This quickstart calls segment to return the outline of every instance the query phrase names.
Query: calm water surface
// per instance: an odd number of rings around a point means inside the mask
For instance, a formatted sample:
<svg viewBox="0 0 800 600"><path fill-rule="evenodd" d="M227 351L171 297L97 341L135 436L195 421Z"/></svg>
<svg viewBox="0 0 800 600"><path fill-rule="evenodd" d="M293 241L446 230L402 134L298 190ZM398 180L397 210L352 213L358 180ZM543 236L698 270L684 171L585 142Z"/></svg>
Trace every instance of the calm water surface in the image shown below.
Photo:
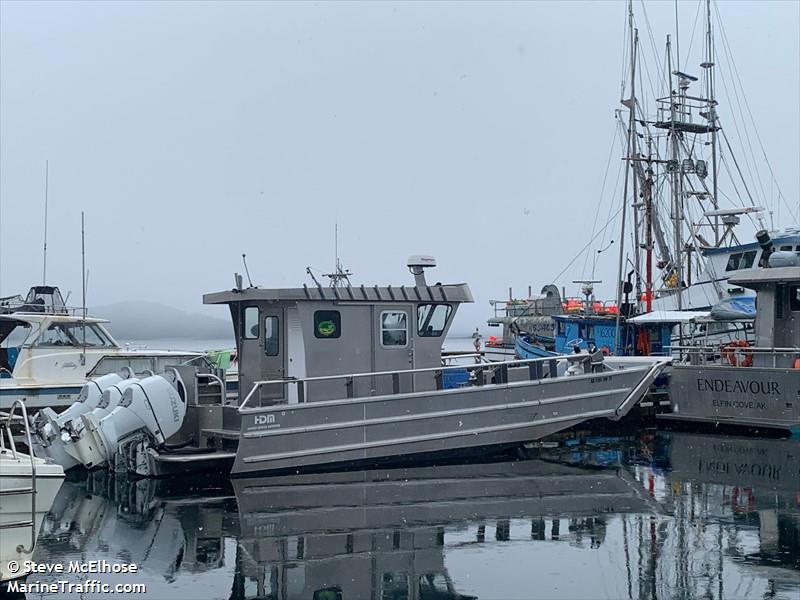
<svg viewBox="0 0 800 600"><path fill-rule="evenodd" d="M171 482L126 482L102 473L64 484L40 532L35 553L36 561L64 563L97 559L138 564L136 575L32 575L27 582L96 579L109 583L146 583L146 598L248 598L331 600L371 599L694 598L800 598L800 442L673 433L633 438L596 438L534 450L535 459L377 471L213 482L198 480ZM71 598L109 597L84 593ZM30 592L28 598L54 598Z"/></svg>

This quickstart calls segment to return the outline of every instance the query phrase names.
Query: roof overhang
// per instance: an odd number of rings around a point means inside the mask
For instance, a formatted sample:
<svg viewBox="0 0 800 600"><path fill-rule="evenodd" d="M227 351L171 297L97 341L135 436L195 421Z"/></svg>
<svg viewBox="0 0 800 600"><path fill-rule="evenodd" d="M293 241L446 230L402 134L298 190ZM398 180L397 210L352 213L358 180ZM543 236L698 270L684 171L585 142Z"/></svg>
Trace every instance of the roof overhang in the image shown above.
<svg viewBox="0 0 800 600"><path fill-rule="evenodd" d="M785 267L765 268L753 268L739 271L728 279L729 283L753 289L757 289L772 284L777 284L800 283L800 266L789 266Z"/></svg>
<svg viewBox="0 0 800 600"><path fill-rule="evenodd" d="M203 304L228 304L255 301L288 302L319 301L379 303L404 302L441 302L470 303L474 301L468 285L463 283L460 284L438 284L427 286L355 286L339 287L305 286L298 288L267 289L257 288L234 289L226 291L204 294Z"/></svg>

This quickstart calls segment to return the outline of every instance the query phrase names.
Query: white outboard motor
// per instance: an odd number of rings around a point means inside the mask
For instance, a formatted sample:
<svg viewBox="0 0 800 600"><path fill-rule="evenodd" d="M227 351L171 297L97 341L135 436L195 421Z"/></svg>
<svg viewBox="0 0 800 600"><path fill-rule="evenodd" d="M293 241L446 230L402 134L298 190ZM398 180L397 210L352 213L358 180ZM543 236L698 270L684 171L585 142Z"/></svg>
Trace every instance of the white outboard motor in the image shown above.
<svg viewBox="0 0 800 600"><path fill-rule="evenodd" d="M166 440L180 429L186 412L185 387L177 371L169 368L165 373L143 379L125 389L123 396L114 410L97 422L91 414L81 416L85 430L79 442L68 447L67 451L88 468L112 464L120 441L136 432L144 432L152 438L156 445L164 444Z"/></svg>
<svg viewBox="0 0 800 600"><path fill-rule="evenodd" d="M110 387L133 377L133 372L125 366L119 373L113 373L101 376L84 384L79 394L78 400L65 410L57 414L52 408L46 407L40 410L34 419L32 441L34 452L37 456L51 458L66 470L77 465L76 461L63 450L62 433L70 429L70 422L93 410L100 404L103 393Z"/></svg>

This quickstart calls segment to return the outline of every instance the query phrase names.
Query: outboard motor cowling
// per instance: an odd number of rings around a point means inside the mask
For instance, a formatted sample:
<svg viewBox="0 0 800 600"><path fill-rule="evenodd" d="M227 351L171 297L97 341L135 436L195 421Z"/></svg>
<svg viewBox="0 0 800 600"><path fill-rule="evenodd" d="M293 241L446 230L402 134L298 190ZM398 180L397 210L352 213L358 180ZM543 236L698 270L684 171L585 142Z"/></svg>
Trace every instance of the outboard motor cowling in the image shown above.
<svg viewBox="0 0 800 600"><path fill-rule="evenodd" d="M64 451L63 445L65 441L69 441L73 421L83 415L95 409L100 403L103 395L108 388L133 377L133 372L125 366L119 373L106 374L84 384L78 396L78 400L65 410L57 414L52 408L46 407L40 410L33 421L32 443L34 447L34 453L38 456L51 458L67 470L77 465L77 461Z"/></svg>
<svg viewBox="0 0 800 600"><path fill-rule="evenodd" d="M164 373L143 379L125 389L117 405L113 410L98 421L90 414L82 416L84 433L78 443L67 449L88 468L112 464L120 441L135 432L144 432L153 439L156 445L161 445L181 428L186 412L186 404L183 383L176 370L170 369Z"/></svg>

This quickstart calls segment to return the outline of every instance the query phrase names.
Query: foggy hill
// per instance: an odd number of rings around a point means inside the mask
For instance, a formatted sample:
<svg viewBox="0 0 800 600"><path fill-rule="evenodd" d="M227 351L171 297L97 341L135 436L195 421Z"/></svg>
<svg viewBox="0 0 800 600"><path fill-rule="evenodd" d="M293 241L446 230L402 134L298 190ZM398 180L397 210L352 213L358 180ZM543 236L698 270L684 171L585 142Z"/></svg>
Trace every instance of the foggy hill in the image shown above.
<svg viewBox="0 0 800 600"><path fill-rule="evenodd" d="M111 321L108 327L114 338L135 340L175 338L212 339L233 338L232 326L229 320L191 313L169 306L154 302L140 301L132 301L93 307L89 313L93 316Z"/></svg>

